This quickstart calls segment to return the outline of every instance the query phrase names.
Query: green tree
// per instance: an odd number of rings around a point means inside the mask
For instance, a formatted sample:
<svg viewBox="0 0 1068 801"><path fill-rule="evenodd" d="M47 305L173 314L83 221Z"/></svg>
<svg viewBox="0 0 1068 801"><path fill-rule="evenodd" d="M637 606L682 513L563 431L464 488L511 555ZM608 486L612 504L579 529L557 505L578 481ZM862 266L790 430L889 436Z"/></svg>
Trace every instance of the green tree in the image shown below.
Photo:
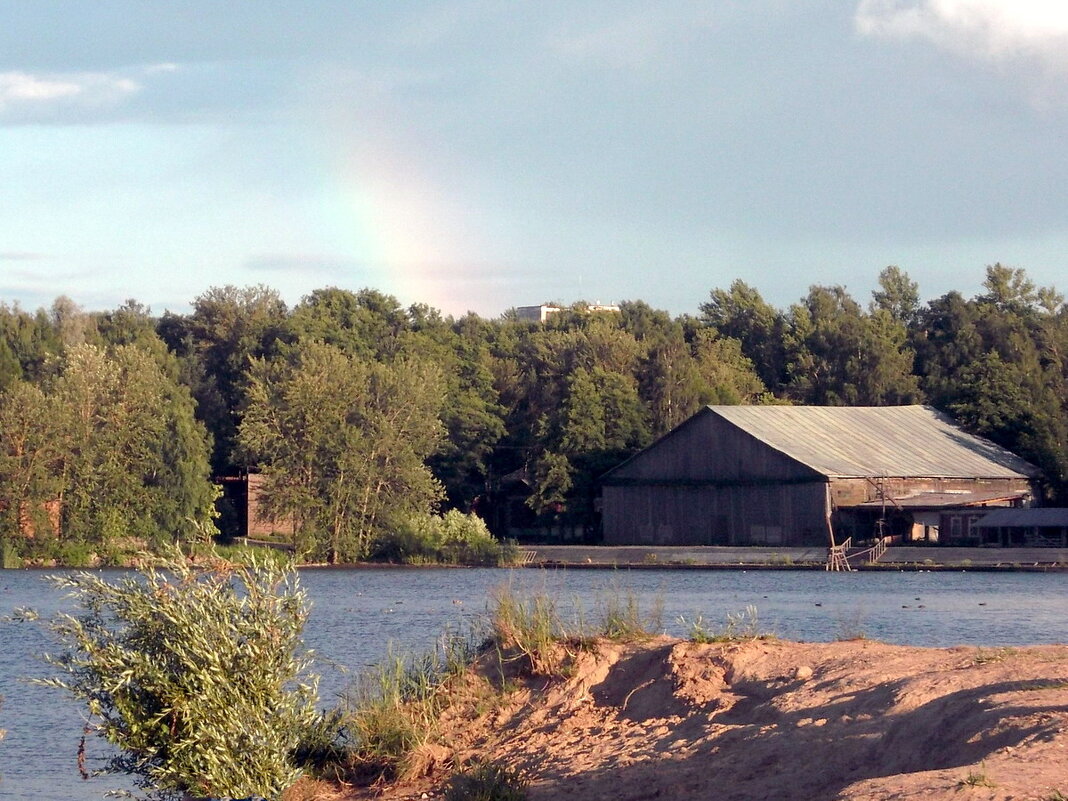
<svg viewBox="0 0 1068 801"><path fill-rule="evenodd" d="M547 451L535 463L533 492L527 502L534 511L540 514L547 514L565 510L570 492L573 486L573 470L566 455Z"/></svg>
<svg viewBox="0 0 1068 801"><path fill-rule="evenodd" d="M1062 296L1053 288L1036 288L1024 271L996 264L987 268L984 293L968 301L955 291L933 301L919 314L912 338L917 348L916 370L932 403L956 416L970 430L986 436L1040 466L1050 482L1050 498L1063 503L1068 494L1068 370L1065 360L1065 313Z"/></svg>
<svg viewBox="0 0 1068 801"><path fill-rule="evenodd" d="M641 396L648 409L653 431L657 436L665 433L691 416L701 406L703 394L703 383L689 346L682 337L681 328L677 328L671 335L652 341L647 341L648 349L638 371Z"/></svg>
<svg viewBox="0 0 1068 801"><path fill-rule="evenodd" d="M908 330L889 310L876 309L864 317L859 348L846 367L852 387L851 402L856 405L905 405L919 402L923 398L918 379L914 373L915 352L908 342Z"/></svg>
<svg viewBox="0 0 1068 801"><path fill-rule="evenodd" d="M166 346L159 336L157 330L158 321L152 317L150 309L133 299L128 299L115 310L107 311L93 315L94 325L99 334L100 339L105 346L114 348L123 345L136 345L149 352L160 355L166 351Z"/></svg>
<svg viewBox="0 0 1068 801"><path fill-rule="evenodd" d="M242 448L264 477L264 510L271 518L292 520L298 533L300 549L331 561L364 559L376 534L388 525L391 517L429 511L440 498L441 489L424 462L437 446L443 430L439 417L445 385L437 366L405 358L389 365L355 359L330 344L305 343L288 360L254 361L250 373L249 402L239 435Z"/></svg>
<svg viewBox="0 0 1068 801"><path fill-rule="evenodd" d="M989 352L959 373L960 389L947 409L969 430L989 438L1042 467L1054 495L1061 494L1068 478L1068 421L1064 414L1063 403L1031 373L1018 364L1005 363L996 352Z"/></svg>
<svg viewBox="0 0 1068 801"><path fill-rule="evenodd" d="M495 447L505 434L504 411L493 383L492 361L487 343L480 335L472 315L468 315L451 328L441 332L445 345L439 350L440 358L436 363L442 368L445 379L445 397L441 415L447 433L429 461L432 470L445 487L450 505L467 508L476 497L485 492L489 462ZM424 349L406 348L415 357L420 357Z"/></svg>
<svg viewBox="0 0 1068 801"><path fill-rule="evenodd" d="M878 278L879 288L872 293L872 311L880 309L888 313L892 319L903 326L908 326L914 323L919 309L919 291L918 284L910 279L908 275L898 267L891 265L882 270Z"/></svg>
<svg viewBox="0 0 1068 801"><path fill-rule="evenodd" d="M242 465L235 451L235 437L246 401L247 370L252 359L273 357L286 337L287 308L277 291L263 285L240 288L229 285L211 288L193 301L193 313L185 318L166 314L159 322L158 331L170 349L185 362L182 374L197 402L197 415L213 437L212 469L219 475L234 473Z"/></svg>
<svg viewBox="0 0 1068 801"><path fill-rule="evenodd" d="M917 380L913 374L914 353L907 344L908 329L887 308L876 308L867 315L843 287L826 287L814 286L802 302L791 307L787 340L789 386L786 391L793 400L814 405L889 405L914 402L921 397Z"/></svg>
<svg viewBox="0 0 1068 801"><path fill-rule="evenodd" d="M923 390L936 406L943 408L953 399L958 384L957 373L977 360L986 350L977 324L979 312L975 305L964 299L959 292L953 291L930 302L918 317L917 329L913 336L916 343L916 371L921 379Z"/></svg>
<svg viewBox="0 0 1068 801"><path fill-rule="evenodd" d="M716 289L711 292L709 301L700 306L703 321L715 329L720 336L738 340L745 356L750 359L762 381L773 392L778 392L785 379L786 358L784 348L786 321L781 313L765 301L757 290L740 280L735 280L728 290Z"/></svg>
<svg viewBox="0 0 1068 801"><path fill-rule="evenodd" d="M307 341L318 341L336 346L349 355L363 359L383 360L396 355L400 335L409 327L408 317L395 297L370 289L353 292L333 287L313 291L294 308L286 327L296 338Z"/></svg>
<svg viewBox="0 0 1068 801"><path fill-rule="evenodd" d="M1000 311L1010 310L1023 311L1034 308L1040 299L1034 284L1027 276L1023 269L1009 267L996 263L986 268L986 276L983 284L987 294L980 296L979 301L991 304Z"/></svg>
<svg viewBox="0 0 1068 801"><path fill-rule="evenodd" d="M757 373L751 360L744 354L739 340L719 337L711 330L705 329L697 332L692 345L696 367L703 388L699 400L700 404L751 404L760 402L766 397L767 389Z"/></svg>
<svg viewBox="0 0 1068 801"><path fill-rule="evenodd" d="M85 344L96 344L97 333L91 316L70 298L64 295L60 295L54 301L50 309L51 321L57 337L63 349L68 349Z"/></svg>
<svg viewBox="0 0 1068 801"><path fill-rule="evenodd" d="M529 505L540 514L566 509L570 520L589 524L594 520L594 500L598 475L648 443L649 433L644 411L633 378L599 367L589 370L579 367L570 376L562 409L552 432L543 434L540 439L546 449L533 463L534 491Z"/></svg>
<svg viewBox="0 0 1068 801"><path fill-rule="evenodd" d="M60 353L61 345L50 317L42 308L35 314L28 314L16 304L12 306L0 303L0 356L0 389L17 378L38 381L44 377L46 361Z"/></svg>
<svg viewBox="0 0 1068 801"><path fill-rule="evenodd" d="M0 338L0 391L2 391L17 381L21 379L23 373L21 365L15 353L6 339Z"/></svg>
<svg viewBox="0 0 1068 801"><path fill-rule="evenodd" d="M0 540L16 541L29 534L36 538L55 537L59 522L49 511L49 504L55 502L61 492L61 457L63 445L58 425L60 413L53 398L48 397L40 388L27 382L18 381L0 394L0 514L3 522L0 526Z"/></svg>
<svg viewBox="0 0 1068 801"><path fill-rule="evenodd" d="M63 536L85 542L102 544L119 537L132 535L157 542L212 530L213 502L216 492L208 477L208 440L202 427L193 420L193 405L187 391L168 378L151 355L134 346L120 346L112 354L84 345L70 350L50 391L61 414L62 467L60 472Z"/></svg>
<svg viewBox="0 0 1068 801"><path fill-rule="evenodd" d="M6 517L3 531L9 537L32 534L38 540L47 534L104 548L127 536L155 543L212 532L214 489L208 478L208 442L204 430L193 418L193 404L188 392L165 374L153 356L135 346L120 346L111 354L90 345L73 346L54 367L56 375L41 387L20 381L0 394L0 496Z"/></svg>

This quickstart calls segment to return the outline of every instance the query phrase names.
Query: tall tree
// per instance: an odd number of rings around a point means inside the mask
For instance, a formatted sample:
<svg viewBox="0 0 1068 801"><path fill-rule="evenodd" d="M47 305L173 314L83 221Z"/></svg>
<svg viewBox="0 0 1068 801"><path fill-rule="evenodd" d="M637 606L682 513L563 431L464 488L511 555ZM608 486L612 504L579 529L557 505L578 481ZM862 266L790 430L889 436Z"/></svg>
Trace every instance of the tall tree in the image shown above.
<svg viewBox="0 0 1068 801"><path fill-rule="evenodd" d="M216 474L231 473L242 467L235 451L235 438L245 401L247 370L252 359L272 356L277 353L284 334L287 315L286 305L275 290L262 285L240 288L229 285L211 288L194 300L192 314L187 317L164 315L158 329L170 349L186 362L182 372L197 402L197 413L213 437L212 467Z"/></svg>
<svg viewBox="0 0 1068 801"><path fill-rule="evenodd" d="M208 477L209 437L193 417L193 404L188 392L168 377L150 354L134 346L120 346L111 355L89 345L71 349L51 390L61 414L63 536L93 543L131 535L159 542L212 530L213 504L216 492Z"/></svg>
<svg viewBox="0 0 1068 801"><path fill-rule="evenodd" d="M56 536L60 521L50 508L61 492L60 464L63 445L58 427L59 415L54 399L47 396L38 386L18 380L0 393L0 516L0 538L13 540L26 536L39 537Z"/></svg>
<svg viewBox="0 0 1068 801"><path fill-rule="evenodd" d="M887 308L876 308L867 316L843 287L825 287L813 286L804 300L791 308L789 319L788 352L789 396L800 402L815 405L890 405L915 402L921 397L917 380L912 373L914 354L907 344L907 329Z"/></svg>
<svg viewBox="0 0 1068 801"><path fill-rule="evenodd" d="M904 326L909 326L915 321L919 308L919 285L910 279L908 275L897 266L891 265L881 271L878 278L879 289L873 291L872 311L880 309L888 313L893 320Z"/></svg>
<svg viewBox="0 0 1068 801"><path fill-rule="evenodd" d="M441 368L445 383L445 399L441 414L446 431L437 451L430 457L429 464L435 475L444 485L448 504L466 511L486 492L492 454L505 433L505 412L495 388L487 326L471 313L456 321L446 320L426 309L413 309L408 312L414 314L411 332L402 338L401 352L411 358L432 359Z"/></svg>
<svg viewBox="0 0 1068 801"><path fill-rule="evenodd" d="M917 370L933 404L956 415L968 429L990 438L1041 467L1050 482L1050 496L1062 502L1068 497L1068 385L1068 372L1064 360L1063 334L1057 322L1063 318L1062 298L1052 287L1036 289L1024 271L996 264L987 268L984 293L969 301L954 292L931 302L917 320Z"/></svg>
<svg viewBox="0 0 1068 801"><path fill-rule="evenodd" d="M740 342L744 355L751 360L764 384L772 391L778 391L785 380L786 357L784 351L785 319L781 313L765 301L757 290L740 280L734 280L728 290L716 289L711 292L709 301L700 306L703 321L714 328L721 336L735 339Z"/></svg>
<svg viewBox="0 0 1068 801"><path fill-rule="evenodd" d="M1022 268L1011 268L999 263L986 267L986 276L982 286L988 291L977 299L992 305L1000 311L1013 310L1019 312L1031 309L1037 304L1039 297L1034 284L1027 276Z"/></svg>
<svg viewBox="0 0 1068 801"><path fill-rule="evenodd" d="M370 289L353 292L333 287L313 291L294 308L286 326L298 339L319 341L337 346L346 353L358 358L384 360L396 354L400 335L409 328L408 317L395 297Z"/></svg>
<svg viewBox="0 0 1068 801"><path fill-rule="evenodd" d="M264 511L273 518L293 520L301 551L333 561L362 559L369 551L373 537L393 519L415 511L427 511L440 499L441 489L424 462L437 446L443 430L438 416L445 388L440 370L432 364L403 358L389 365L352 358L334 346L312 342L302 345L288 360L254 360L250 373L249 404L238 436L243 450L264 476Z"/></svg>
<svg viewBox="0 0 1068 801"><path fill-rule="evenodd" d="M3 344L0 355L0 382L8 382L21 377L36 381L44 377L48 360L59 354L62 348L57 332L49 315L42 308L33 315L21 309L17 304L9 306L0 302L0 340Z"/></svg>
<svg viewBox="0 0 1068 801"><path fill-rule="evenodd" d="M0 415L4 424L0 433L0 490L5 508L13 512L5 531L10 535L21 532L19 516L31 515L33 531L51 533L95 546L107 546L124 537L136 537L153 544L212 530L215 489L208 479L208 443L206 433L193 417L193 403L186 389L176 384L160 367L153 356L134 346L122 346L109 353L88 344L71 347L56 367L57 375L42 388L20 381L0 395Z"/></svg>
<svg viewBox="0 0 1068 801"><path fill-rule="evenodd" d="M767 389L758 375L752 362L742 351L741 343L735 339L719 337L709 328L697 332L693 341L694 359L703 387L700 404L752 404L764 401L767 396Z"/></svg>

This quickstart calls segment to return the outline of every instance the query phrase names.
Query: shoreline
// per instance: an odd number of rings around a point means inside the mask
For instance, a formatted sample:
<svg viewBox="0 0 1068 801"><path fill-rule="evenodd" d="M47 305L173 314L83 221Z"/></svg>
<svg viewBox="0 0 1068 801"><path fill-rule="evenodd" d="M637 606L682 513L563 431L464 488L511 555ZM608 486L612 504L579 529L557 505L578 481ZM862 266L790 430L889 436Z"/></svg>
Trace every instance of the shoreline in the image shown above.
<svg viewBox="0 0 1068 801"><path fill-rule="evenodd" d="M660 564L638 563L578 563L553 561L531 563L523 566L529 568L578 570L660 570L707 571L826 571L825 565L815 563L787 565L770 563L704 564L678 564L668 563ZM852 572L994 572L998 573L1015 572L1068 572L1068 563L1038 563L1030 565L1000 564L958 565L954 564L877 563L852 566ZM380 566L369 563L368 567Z"/></svg>
<svg viewBox="0 0 1068 801"><path fill-rule="evenodd" d="M826 570L827 549L814 547L775 548L754 546L742 547L716 546L629 546L535 545L520 547L528 556L527 566L563 569L610 569L747 570ZM1052 548L1000 548L917 546L890 546L878 562L854 561L850 565L855 572L886 572L958 571L995 572L1068 572L1068 549ZM858 559L864 551L859 549L853 558Z"/></svg>
<svg viewBox="0 0 1068 801"><path fill-rule="evenodd" d="M789 548L705 546L519 545L519 550L525 557L515 568L579 570L782 571L826 571L827 549L811 547ZM851 562L850 567L856 572L1068 572L1068 548L1008 548L891 546L878 562ZM382 568L416 570L427 568L468 568L480 566L444 562L420 564L389 562L355 562L342 564L310 563L296 565L301 570L340 570ZM39 570L130 569L133 565L81 566L57 564L39 565L6 568L6 570Z"/></svg>

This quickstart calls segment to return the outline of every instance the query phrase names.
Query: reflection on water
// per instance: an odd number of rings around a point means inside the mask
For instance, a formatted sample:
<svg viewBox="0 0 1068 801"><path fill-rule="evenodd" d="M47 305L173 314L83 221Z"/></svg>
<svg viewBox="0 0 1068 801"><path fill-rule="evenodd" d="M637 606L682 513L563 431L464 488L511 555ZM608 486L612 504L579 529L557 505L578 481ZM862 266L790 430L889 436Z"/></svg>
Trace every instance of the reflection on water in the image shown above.
<svg viewBox="0 0 1068 801"><path fill-rule="evenodd" d="M1068 574L1005 573L828 573L820 571L558 571L479 569L311 569L301 575L314 605L305 641L318 653L322 695L326 703L348 683L350 672L378 661L390 643L417 651L430 647L446 626L459 626L484 612L491 589L503 583L549 591L559 598L562 609L589 608L609 587L636 594L647 609L662 603L662 622L668 633L683 634L681 619L699 615L714 625L751 604L757 608L762 629L788 639L823 641L859 635L888 642L929 646L972 645L1014 645L1068 642ZM0 799L98 799L107 788L125 786L120 780L83 782L78 778L75 755L82 724L78 708L55 692L23 683L19 678L43 675L45 668L35 657L51 645L42 626L0 622L0 693L6 697L0 712L0 726L10 732L0 748ZM0 570L0 616L22 606L36 607L45 617L63 609L63 597L42 581L43 572Z"/></svg>

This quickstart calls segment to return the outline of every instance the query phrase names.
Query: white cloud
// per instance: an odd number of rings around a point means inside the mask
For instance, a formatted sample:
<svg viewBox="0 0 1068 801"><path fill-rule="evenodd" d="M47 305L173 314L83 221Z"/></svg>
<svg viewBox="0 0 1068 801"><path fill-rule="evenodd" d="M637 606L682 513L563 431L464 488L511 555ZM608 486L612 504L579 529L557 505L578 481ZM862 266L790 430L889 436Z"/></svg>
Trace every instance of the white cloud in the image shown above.
<svg viewBox="0 0 1068 801"><path fill-rule="evenodd" d="M36 76L18 72L0 73L0 109L10 103L22 102L45 101L75 95L79 93L81 89L78 84L72 82L40 78Z"/></svg>
<svg viewBox="0 0 1068 801"><path fill-rule="evenodd" d="M0 72L0 115L32 116L47 112L54 112L58 109L111 107L141 90L141 84L132 77L110 73L85 72L81 73L35 74L18 71Z"/></svg>
<svg viewBox="0 0 1068 801"><path fill-rule="evenodd" d="M1023 56L1037 58L1057 70L1068 70L1068 6L1055 0L860 0L855 17L856 30L865 35L904 39L923 39L961 55L977 56L989 60L999 60Z"/></svg>

